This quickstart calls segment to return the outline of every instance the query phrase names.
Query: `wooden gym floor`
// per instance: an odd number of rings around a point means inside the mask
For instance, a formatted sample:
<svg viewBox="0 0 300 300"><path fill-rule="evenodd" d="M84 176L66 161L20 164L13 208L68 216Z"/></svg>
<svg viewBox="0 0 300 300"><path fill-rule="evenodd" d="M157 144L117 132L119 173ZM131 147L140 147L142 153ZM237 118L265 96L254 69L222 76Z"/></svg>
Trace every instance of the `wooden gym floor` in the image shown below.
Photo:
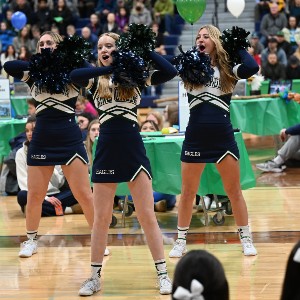
<svg viewBox="0 0 300 300"><path fill-rule="evenodd" d="M233 216L225 216L225 225L217 226L212 221L205 227L203 213L194 213L188 238L188 249L206 249L218 257L223 264L230 286L230 300L274 300L279 299L288 256L293 246L300 238L300 168L288 168L284 173L261 173L255 167L256 163L272 158L275 153L273 139L269 137L246 136L245 141L257 180L257 187L243 191L248 207L250 224L252 228L254 241L258 251L258 257L244 257L241 251ZM39 249L37 254L27 259L18 257L20 242L25 241L25 219L18 206L15 197L1 196L0 201L0 299L81 299L77 295L80 285L90 274L90 233L83 215L68 215L61 217L42 218L39 230ZM170 296L161 296L156 287L156 274L151 256L136 218L135 213L126 219L126 228L121 228L121 213L114 213L118 220L117 226L110 229L109 242L110 256L105 257L102 275L102 290L91 298L116 300L135 299L152 300L156 299L167 300ZM168 253L176 236L177 212L176 208L168 213L156 213L164 238L168 269L171 277L178 259L168 259Z"/></svg>

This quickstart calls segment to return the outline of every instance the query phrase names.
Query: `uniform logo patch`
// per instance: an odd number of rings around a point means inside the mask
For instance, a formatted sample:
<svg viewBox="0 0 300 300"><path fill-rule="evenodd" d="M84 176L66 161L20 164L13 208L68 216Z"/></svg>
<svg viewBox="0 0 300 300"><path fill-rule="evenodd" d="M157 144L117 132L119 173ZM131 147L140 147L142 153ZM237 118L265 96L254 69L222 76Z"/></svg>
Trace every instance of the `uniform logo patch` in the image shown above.
<svg viewBox="0 0 300 300"><path fill-rule="evenodd" d="M195 157L199 157L200 156L200 152L194 151L185 151L185 156Z"/></svg>
<svg viewBox="0 0 300 300"><path fill-rule="evenodd" d="M32 154L31 157L31 159L42 160L46 159L46 155L38 154Z"/></svg>
<svg viewBox="0 0 300 300"><path fill-rule="evenodd" d="M99 174L106 175L114 175L115 171L116 170L101 170L97 169L96 171L96 175L101 175Z"/></svg>

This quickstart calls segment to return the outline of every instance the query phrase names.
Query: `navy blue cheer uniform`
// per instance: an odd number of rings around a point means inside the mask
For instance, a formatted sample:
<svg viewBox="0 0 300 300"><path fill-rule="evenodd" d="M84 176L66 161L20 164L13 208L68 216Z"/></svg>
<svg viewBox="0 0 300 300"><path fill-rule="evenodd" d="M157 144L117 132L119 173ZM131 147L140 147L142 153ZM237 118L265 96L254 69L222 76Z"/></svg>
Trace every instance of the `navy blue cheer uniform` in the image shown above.
<svg viewBox="0 0 300 300"><path fill-rule="evenodd" d="M229 154L237 160L239 159L239 151L234 137L234 133L230 119L229 107L232 93L225 93L221 90L220 81L220 73L218 68L214 66L214 73L213 77L209 83L202 87L191 91L187 91L190 114L188 125L186 131L181 154L181 161L188 163L219 163ZM258 71L258 67L256 62L246 50L238 50L243 64L236 65L233 69L233 73L237 79L248 78Z"/></svg>
<svg viewBox="0 0 300 300"><path fill-rule="evenodd" d="M146 155L145 148L139 130L139 126L137 120L137 108L141 99L141 93L139 88L135 88L134 96L129 99L124 100L120 100L117 86L110 81L111 98L102 98L99 94L98 89L99 83L99 76L104 75L111 71L111 67L99 67L101 68L77 69L70 74L73 81L86 87L91 91L94 104L99 114L100 126L100 134L98 139L92 171L92 182L97 183L113 183L133 181L141 171L144 171L150 179L152 179L150 162ZM160 71L155 71L147 81L147 85L154 84L160 84L173 78L176 74L175 68L168 62L157 54L152 52L151 57L157 64ZM87 78L92 78L87 83L82 81Z"/></svg>
<svg viewBox="0 0 300 300"><path fill-rule="evenodd" d="M67 85L65 89L65 93L55 94L48 93L42 89L38 89L34 82L28 73L28 64L21 61L12 61L5 64L5 69L7 73L27 83L30 89L30 92L35 101L36 111L36 123L31 142L28 150L27 159L27 164L31 166L70 165L74 159L79 158L85 164L89 163L85 147L82 140L82 135L75 118L75 106L77 98L79 94L79 88L72 84Z"/></svg>

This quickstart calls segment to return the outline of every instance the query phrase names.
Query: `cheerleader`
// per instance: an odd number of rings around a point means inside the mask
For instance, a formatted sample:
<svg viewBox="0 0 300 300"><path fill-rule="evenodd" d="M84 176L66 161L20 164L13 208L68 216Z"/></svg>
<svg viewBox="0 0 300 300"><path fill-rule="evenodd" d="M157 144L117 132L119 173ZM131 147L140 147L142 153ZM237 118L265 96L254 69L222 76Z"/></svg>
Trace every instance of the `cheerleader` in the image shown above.
<svg viewBox="0 0 300 300"><path fill-rule="evenodd" d="M240 187L239 151L234 137L234 133L230 119L229 106L233 89L238 79L250 77L258 71L258 65L245 49L236 50L235 56L240 58L241 62L232 68L230 66L227 53L223 47L220 39L221 33L217 28L211 25L206 25L200 28L196 38L196 49L201 55L208 54L213 74L208 82L202 85L184 81L187 90L190 113L189 119L181 154L182 185L181 192L181 198L178 209L178 237L173 248L169 253L169 257L180 257L187 252L186 239L192 216L193 204L199 185L200 179L206 163L214 163L221 176L225 191L230 200L238 229L239 236L245 256L258 254L253 244L248 223L247 207Z"/></svg>
<svg viewBox="0 0 300 300"><path fill-rule="evenodd" d="M141 88L124 89L119 85L112 82L111 75L114 69L111 65L113 61L112 53L116 48L116 42L120 37L115 33L105 33L99 37L98 46L98 64L103 67L85 68L72 71L71 78L74 82L88 88L92 93L94 104L98 111L101 129L95 155L92 172L92 179L94 190L94 208L95 214L91 240L91 277L84 282L79 291L79 295L88 296L100 290L100 280L104 249L102 243L106 243L110 223L117 183L122 182L127 182L133 199L138 219L144 232L153 258L157 273L160 292L162 294L170 294L172 289L171 281L168 276L166 263L164 255L162 235L157 222L153 208L153 201L152 181L150 165L139 131L137 119L137 106L140 102ZM150 52L149 56L159 70L153 72L146 82L147 85L154 85L163 83L173 78L176 74L176 70L170 63L154 52Z"/></svg>
<svg viewBox="0 0 300 300"><path fill-rule="evenodd" d="M37 252L37 234L41 216L42 204L47 192L48 184L53 173L55 165L61 165L64 174L68 182L74 196L81 206L88 223L91 228L93 224L93 214L92 193L89 181L87 154L83 143L80 129L75 119L75 108L77 97L79 94L79 87L73 84L66 84L62 93L55 93L44 87L38 86L38 82L31 77L29 71L29 62L15 60L5 63L4 68L8 74L25 82L29 85L31 94L35 101L36 111L36 125L28 151L27 157L28 171L28 200L26 210L26 218L27 238L29 239L22 243L19 257L30 257ZM54 52L57 47L63 40L61 36L53 32L47 31L42 34L37 45L37 53L44 51ZM51 74L43 74L47 77ZM56 78L58 82L60 78ZM108 249L106 253L108 256Z"/></svg>

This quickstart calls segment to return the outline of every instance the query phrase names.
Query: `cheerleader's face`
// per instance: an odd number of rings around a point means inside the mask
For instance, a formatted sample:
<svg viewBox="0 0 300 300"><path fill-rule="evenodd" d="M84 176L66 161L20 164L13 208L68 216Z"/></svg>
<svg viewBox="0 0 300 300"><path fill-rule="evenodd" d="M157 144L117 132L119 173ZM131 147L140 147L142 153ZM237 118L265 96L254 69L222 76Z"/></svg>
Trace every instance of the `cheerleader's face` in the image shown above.
<svg viewBox="0 0 300 300"><path fill-rule="evenodd" d="M111 65L113 60L112 59L111 53L116 50L115 41L114 39L106 35L104 35L99 39L98 44L98 58L100 65L105 66L109 66Z"/></svg>
<svg viewBox="0 0 300 300"><path fill-rule="evenodd" d="M200 53L212 54L215 50L215 45L210 36L206 28L202 28L198 33L197 37L196 38L196 45L199 50Z"/></svg>
<svg viewBox="0 0 300 300"><path fill-rule="evenodd" d="M51 36L47 34L46 34L42 36L39 41L39 52L41 53L42 48L43 49L47 49L48 48L52 50L54 50L57 46L57 45L54 41L52 37L53 36Z"/></svg>
<svg viewBox="0 0 300 300"><path fill-rule="evenodd" d="M100 124L93 124L90 129L89 134L90 139L93 143L95 140L95 138L99 136L100 128Z"/></svg>
<svg viewBox="0 0 300 300"><path fill-rule="evenodd" d="M25 127L25 131L27 140L30 142L32 139L32 134L34 130L35 124L35 122L29 122L31 123L27 123Z"/></svg>

